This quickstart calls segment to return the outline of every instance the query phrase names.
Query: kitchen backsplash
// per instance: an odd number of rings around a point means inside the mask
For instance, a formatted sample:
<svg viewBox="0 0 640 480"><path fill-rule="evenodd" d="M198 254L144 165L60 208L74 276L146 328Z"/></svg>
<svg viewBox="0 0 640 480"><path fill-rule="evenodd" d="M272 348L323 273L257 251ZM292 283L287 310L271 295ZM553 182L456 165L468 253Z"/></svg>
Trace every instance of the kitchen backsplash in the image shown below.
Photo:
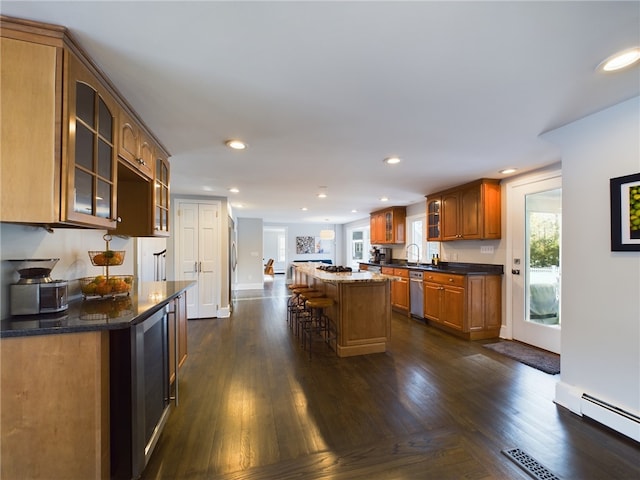
<svg viewBox="0 0 640 480"><path fill-rule="evenodd" d="M103 274L104 268L92 266L87 252L91 250L104 250L106 245L103 236L108 232L101 230L56 228L52 234L39 227L4 223L0 223L0 240L1 280L0 313L2 319L9 315L9 286L20 278L8 260L13 259L46 258L61 258L51 273L53 279L69 280L69 297L79 295L79 278ZM126 251L123 265L116 267L110 267L110 273L117 275L134 275L134 239L130 238L113 237L109 245L112 250L122 250Z"/></svg>

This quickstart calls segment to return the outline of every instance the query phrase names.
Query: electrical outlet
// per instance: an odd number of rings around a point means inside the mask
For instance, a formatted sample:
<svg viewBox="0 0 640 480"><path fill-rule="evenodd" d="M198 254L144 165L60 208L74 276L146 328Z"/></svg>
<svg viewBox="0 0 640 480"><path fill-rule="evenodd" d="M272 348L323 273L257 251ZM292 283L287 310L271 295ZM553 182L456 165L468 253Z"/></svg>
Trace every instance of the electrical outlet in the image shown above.
<svg viewBox="0 0 640 480"><path fill-rule="evenodd" d="M480 251L480 253L485 254L493 254L494 252L494 247L492 246L481 246Z"/></svg>

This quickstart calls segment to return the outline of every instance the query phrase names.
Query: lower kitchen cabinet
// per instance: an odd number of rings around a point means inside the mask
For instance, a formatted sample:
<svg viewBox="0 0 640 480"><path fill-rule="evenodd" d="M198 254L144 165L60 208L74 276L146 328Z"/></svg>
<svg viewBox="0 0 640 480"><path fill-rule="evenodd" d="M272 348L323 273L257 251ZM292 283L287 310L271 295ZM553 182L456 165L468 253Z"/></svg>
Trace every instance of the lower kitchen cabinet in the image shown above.
<svg viewBox="0 0 640 480"><path fill-rule="evenodd" d="M176 366L180 368L186 359L187 355L187 304L186 291L173 300L170 304L169 315L170 313L169 330L169 365L170 381L172 385L175 380ZM176 359L176 346L178 354Z"/></svg>
<svg viewBox="0 0 640 480"><path fill-rule="evenodd" d="M106 479L110 477L109 349L109 331L92 331L64 334L26 336L11 338L2 338L0 352L1 383L0 388L0 448L2 455L0 466L0 478L9 479L44 478L51 479Z"/></svg>
<svg viewBox="0 0 640 480"><path fill-rule="evenodd" d="M464 275L435 272L429 272L424 275L423 283L424 305L424 315L433 325L471 340L498 337L501 324L501 289L502 275L482 274Z"/></svg>
<svg viewBox="0 0 640 480"><path fill-rule="evenodd" d="M387 267L381 267L381 273L387 275L392 275L396 277L400 277L392 281L390 289L391 293L391 305L394 310L409 314L409 290L408 269Z"/></svg>
<svg viewBox="0 0 640 480"><path fill-rule="evenodd" d="M391 283L391 298L392 308L393 308L409 315L410 300L409 297L409 273L408 269L400 268L393 268L393 276L400 277Z"/></svg>

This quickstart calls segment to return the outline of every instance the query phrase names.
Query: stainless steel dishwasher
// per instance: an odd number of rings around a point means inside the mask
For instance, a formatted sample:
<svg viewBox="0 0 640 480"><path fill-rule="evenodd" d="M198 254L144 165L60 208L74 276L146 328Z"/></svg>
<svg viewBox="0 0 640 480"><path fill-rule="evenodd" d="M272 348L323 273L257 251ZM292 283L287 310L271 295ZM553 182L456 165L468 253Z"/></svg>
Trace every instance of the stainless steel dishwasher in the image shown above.
<svg viewBox="0 0 640 480"><path fill-rule="evenodd" d="M424 319L423 280L423 271L409 270L410 286L410 312L412 316L420 319Z"/></svg>

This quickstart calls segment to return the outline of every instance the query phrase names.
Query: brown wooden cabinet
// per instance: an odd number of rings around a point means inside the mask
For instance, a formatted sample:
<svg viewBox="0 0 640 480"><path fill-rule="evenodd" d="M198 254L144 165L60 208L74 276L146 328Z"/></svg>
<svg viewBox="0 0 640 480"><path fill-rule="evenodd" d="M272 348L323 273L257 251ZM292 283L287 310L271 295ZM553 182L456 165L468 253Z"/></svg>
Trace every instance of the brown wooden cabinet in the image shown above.
<svg viewBox="0 0 640 480"><path fill-rule="evenodd" d="M401 278L391 283L391 289L392 307L405 313L409 313L409 274L408 269L402 269L394 268L394 275Z"/></svg>
<svg viewBox="0 0 640 480"><path fill-rule="evenodd" d="M170 235L169 226L169 163L163 150L154 143L151 147L155 157L154 163L154 178L150 180L141 175L139 171L130 162L120 161L118 169L118 212L120 221L113 233L119 235L125 235L137 237L161 237Z"/></svg>
<svg viewBox="0 0 640 480"><path fill-rule="evenodd" d="M441 232L440 217L441 197L437 195L430 195L427 200L427 214L426 218L427 224L427 241L439 241L442 239Z"/></svg>
<svg viewBox="0 0 640 480"><path fill-rule="evenodd" d="M398 277L391 281L390 291L391 307L395 310L404 313L409 313L409 271L405 268L381 267L381 273L387 275Z"/></svg>
<svg viewBox="0 0 640 480"><path fill-rule="evenodd" d="M116 222L117 179L116 175L117 159L116 151L118 106L114 98L99 80L96 72L62 41L57 30L54 37L24 34L25 26L2 19L2 55L1 76L3 104L2 117L11 121L2 122L1 141L2 168L1 175L0 221L103 228L113 227Z"/></svg>
<svg viewBox="0 0 640 480"><path fill-rule="evenodd" d="M0 358L0 424L0 444L2 448L2 461L0 465L0 477L4 479L24 479L31 478L110 479L109 342L109 331L85 332L27 336L1 339Z"/></svg>
<svg viewBox="0 0 640 480"><path fill-rule="evenodd" d="M497 337L499 333L501 322L501 276L492 274L461 275L437 272L425 272L423 280L424 310L424 316L434 325L442 328L471 340Z"/></svg>
<svg viewBox="0 0 640 480"><path fill-rule="evenodd" d="M52 227L67 226L106 229L122 235L141 236L168 236L169 180L168 154L151 135L110 82L95 66L64 28L24 20L1 17L0 26L2 117L11 119L0 124L0 221L39 224ZM160 194L156 195L156 158L161 158Z"/></svg>
<svg viewBox="0 0 640 480"><path fill-rule="evenodd" d="M169 163L165 155L164 156L158 148L155 163L154 190L154 203L153 214L154 236L166 236L170 235L169 215L170 204L169 189L170 167Z"/></svg>
<svg viewBox="0 0 640 480"><path fill-rule="evenodd" d="M488 179L482 179L444 191L428 195L427 208L427 220L436 219L436 200L440 200L438 215L439 219L439 238L434 235L430 237L431 233L428 227L428 239L447 241L456 240L501 239L501 199L500 180Z"/></svg>
<svg viewBox="0 0 640 480"><path fill-rule="evenodd" d="M173 300L170 304L169 327L169 366L170 382L173 384L175 380L176 358L176 345L178 350L177 365L179 369L186 360L187 354L187 293L184 292ZM176 332L178 336L176 341Z"/></svg>
<svg viewBox="0 0 640 480"><path fill-rule="evenodd" d="M135 170L148 179L152 179L154 174L154 153L153 144L138 123L134 121L131 115L122 108L120 111L120 135L118 147L118 155L132 166Z"/></svg>
<svg viewBox="0 0 640 480"><path fill-rule="evenodd" d="M371 244L401 244L405 242L405 233L406 207L392 207L371 213L370 220Z"/></svg>

